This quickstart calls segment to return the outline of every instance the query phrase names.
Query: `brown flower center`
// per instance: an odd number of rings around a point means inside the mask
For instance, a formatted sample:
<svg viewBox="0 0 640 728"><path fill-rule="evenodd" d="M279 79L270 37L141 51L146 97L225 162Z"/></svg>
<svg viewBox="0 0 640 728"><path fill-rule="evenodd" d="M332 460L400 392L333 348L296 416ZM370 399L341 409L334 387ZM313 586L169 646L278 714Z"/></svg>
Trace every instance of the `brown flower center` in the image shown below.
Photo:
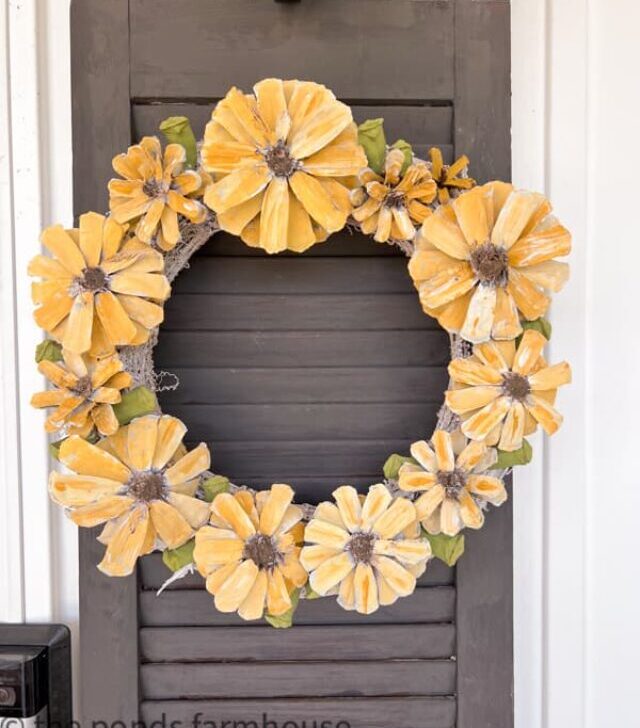
<svg viewBox="0 0 640 728"><path fill-rule="evenodd" d="M446 497L453 498L457 498L466 485L466 475L461 469L455 469L452 471L438 471L437 476L438 482L445 490Z"/></svg>
<svg viewBox="0 0 640 728"><path fill-rule="evenodd" d="M280 559L280 555L277 549L273 538L263 534L256 534L246 541L243 554L243 559L250 559L261 569L265 569L272 570L277 564Z"/></svg>
<svg viewBox="0 0 640 728"><path fill-rule="evenodd" d="M161 179L152 178L144 182L143 187L143 193L148 197L155 198L164 195L168 190L168 185Z"/></svg>
<svg viewBox="0 0 640 728"><path fill-rule="evenodd" d="M531 388L527 377L514 372L508 372L503 375L502 389L505 395L509 396L516 400L523 401L529 395Z"/></svg>
<svg viewBox="0 0 640 728"><path fill-rule="evenodd" d="M361 562L366 564L370 563L374 553L375 537L374 533L358 532L353 534L351 539L345 548L352 556L356 562Z"/></svg>
<svg viewBox="0 0 640 728"><path fill-rule="evenodd" d="M87 267L82 272L82 276L77 279L77 283L82 290L89 292L108 291L109 277L101 267Z"/></svg>
<svg viewBox="0 0 640 728"><path fill-rule="evenodd" d="M163 498L165 489L165 481L161 472L153 471L144 471L140 472L135 472L127 483L127 494L140 501L147 502Z"/></svg>
<svg viewBox="0 0 640 728"><path fill-rule="evenodd" d="M488 285L504 287L508 281L508 260L506 252L504 248L496 246L488 241L472 249L470 257L470 262L474 272L481 282Z"/></svg>
<svg viewBox="0 0 640 728"><path fill-rule="evenodd" d="M384 201L384 206L391 208L399 208L403 206L405 201L404 194L400 192L394 191L387 195Z"/></svg>
<svg viewBox="0 0 640 728"><path fill-rule="evenodd" d="M87 376L81 377L72 391L80 397L84 399L88 399L92 393L93 389L91 378L88 374Z"/></svg>
<svg viewBox="0 0 640 728"><path fill-rule="evenodd" d="M292 157L288 148L283 140L279 140L275 145L266 148L262 153L265 160L269 168L275 176L289 178L300 166L300 162Z"/></svg>

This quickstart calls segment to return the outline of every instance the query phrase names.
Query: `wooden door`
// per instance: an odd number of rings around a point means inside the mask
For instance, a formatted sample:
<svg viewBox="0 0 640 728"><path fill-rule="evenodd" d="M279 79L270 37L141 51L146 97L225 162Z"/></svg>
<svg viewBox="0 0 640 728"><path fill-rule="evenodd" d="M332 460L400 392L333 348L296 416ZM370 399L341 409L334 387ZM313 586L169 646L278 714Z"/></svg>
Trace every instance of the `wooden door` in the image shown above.
<svg viewBox="0 0 640 728"><path fill-rule="evenodd" d="M512 726L512 637L511 512L508 504L492 512L483 531L467 535L467 553L454 570L433 562L414 595L367 618L343 611L330 598L301 604L292 630L279 631L216 613L199 579L189 577L157 599L154 592L168 575L157 555L144 559L135 578L110 581L95 570L101 548L90 531L81 533L81 720L179 721L175 728L192 724L197 713L212 726L311 726L368 728L507 728ZM380 479L383 459L431 433L446 382L447 338L421 311L399 252L345 231L303 255L267 256L219 233L196 256L174 285L156 354L157 367L179 374L181 388L161 396L164 410L185 419L192 441L209 441L215 470L240 483L263 488L274 482L291 482L299 500L318 501L343 482L363 487ZM436 143L448 157L467 152L477 179L509 178L509 5L502 0L310 0L284 3L268 0L75 0L72 9L75 210L106 209L111 158L172 114L188 114L199 136L214 104L233 84L247 91L261 77L303 78L324 83L352 105L357 120L384 115L389 138L406 137L420 154Z"/></svg>

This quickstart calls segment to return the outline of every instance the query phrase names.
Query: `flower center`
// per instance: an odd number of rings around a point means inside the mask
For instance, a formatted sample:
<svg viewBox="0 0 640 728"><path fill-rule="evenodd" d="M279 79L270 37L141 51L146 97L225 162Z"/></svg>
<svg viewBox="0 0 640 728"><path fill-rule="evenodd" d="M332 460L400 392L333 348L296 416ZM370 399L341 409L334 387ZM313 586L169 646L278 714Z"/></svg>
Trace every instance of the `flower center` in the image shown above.
<svg viewBox="0 0 640 728"><path fill-rule="evenodd" d="M401 208L404 204L404 195L400 192L394 191L389 193L386 197L384 201L384 205L389 208Z"/></svg>
<svg viewBox="0 0 640 728"><path fill-rule="evenodd" d="M514 372L508 372L503 375L502 389L505 394L517 400L522 401L529 395L531 388L527 377Z"/></svg>
<svg viewBox="0 0 640 728"><path fill-rule="evenodd" d="M262 151L263 156L269 168L275 176L289 178L300 166L300 162L291 156L288 148L283 140L279 140L275 145L268 147Z"/></svg>
<svg viewBox="0 0 640 728"><path fill-rule="evenodd" d="M508 279L508 260L506 252L504 248L496 246L492 243L486 242L474 248L471 253L470 257L470 261L473 271L482 283L489 285L502 287L506 286Z"/></svg>
<svg viewBox="0 0 640 728"><path fill-rule="evenodd" d="M164 181L160 179L152 178L144 182L143 189L143 193L148 197L154 198L163 195L168 191L168 187Z"/></svg>
<svg viewBox="0 0 640 728"><path fill-rule="evenodd" d="M93 391L93 387L92 385L91 378L88 374L87 376L81 377L72 391L80 397L84 399L88 399Z"/></svg>
<svg viewBox="0 0 640 728"><path fill-rule="evenodd" d="M438 471L437 476L438 482L445 490L446 497L453 498L457 498L462 490L464 489L466 482L466 475L461 469L455 469L452 471Z"/></svg>
<svg viewBox="0 0 640 728"><path fill-rule="evenodd" d="M263 534L256 534L246 541L243 554L243 559L250 559L261 569L265 569L272 570L277 564L280 559L280 555L272 538Z"/></svg>
<svg viewBox="0 0 640 728"><path fill-rule="evenodd" d="M366 564L370 563L374 553L375 537L374 533L358 532L353 534L351 539L345 548L352 556L356 562L361 562Z"/></svg>
<svg viewBox="0 0 640 728"><path fill-rule="evenodd" d="M134 472L127 484L127 493L138 500L146 502L162 499L164 495L165 485L165 481L161 472L155 471L144 471L140 472Z"/></svg>
<svg viewBox="0 0 640 728"><path fill-rule="evenodd" d="M107 275L101 267L90 267L83 269L81 278L76 279L81 289L88 292L108 291L108 284L109 280Z"/></svg>

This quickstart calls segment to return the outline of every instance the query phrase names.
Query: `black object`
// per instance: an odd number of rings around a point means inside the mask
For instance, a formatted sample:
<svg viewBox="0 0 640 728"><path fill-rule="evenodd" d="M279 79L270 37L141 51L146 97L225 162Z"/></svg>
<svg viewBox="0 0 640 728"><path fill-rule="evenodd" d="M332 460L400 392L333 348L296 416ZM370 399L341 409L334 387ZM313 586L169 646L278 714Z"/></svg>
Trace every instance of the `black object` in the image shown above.
<svg viewBox="0 0 640 728"><path fill-rule="evenodd" d="M65 625L45 625L1 624L0 629L0 717L30 718L37 715L46 705L49 725L53 728L67 728L72 722L70 632Z"/></svg>

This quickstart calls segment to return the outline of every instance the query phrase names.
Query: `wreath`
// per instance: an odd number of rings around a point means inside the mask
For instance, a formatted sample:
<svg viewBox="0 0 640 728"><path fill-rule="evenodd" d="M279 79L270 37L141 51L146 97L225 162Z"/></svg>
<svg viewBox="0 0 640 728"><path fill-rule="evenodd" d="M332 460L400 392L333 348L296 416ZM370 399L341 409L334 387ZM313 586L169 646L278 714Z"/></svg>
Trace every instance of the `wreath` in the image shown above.
<svg viewBox="0 0 640 728"><path fill-rule="evenodd" d="M570 253L571 236L552 214L546 197L497 180L479 186L468 175L465 155L448 165L436 147L425 161L417 158L407 142L386 143L382 118L355 125L350 108L319 83L266 79L256 84L252 95L234 88L216 105L199 146L186 117L172 117L159 125L168 144L148 136L112 160L117 177L109 182L109 215L90 211L80 216L78 228L47 227L40 238L50 255L37 255L29 265L36 322L48 335L35 352L39 370L52 386L32 397L33 406L52 409L44 428L59 435L50 450L66 470L50 474L49 493L79 527L104 526L98 538L107 548L98 569L111 577L131 575L140 556L160 550L175 579L197 568L218 609L252 621L265 617L274 626L289 626L299 598L335 597L342 608L367 614L410 594L433 556L453 565L464 549L462 529L482 527L489 505L498 506L508 498L503 478L512 466L528 463L533 453L525 437L539 427L553 435L563 420L553 405L558 387L571 381L569 363L548 365L542 354L552 329L544 317L551 299L568 278L569 264L555 260ZM294 489L283 483L256 492L213 472L205 443L188 452L182 443L187 428L178 418L161 413L154 393L163 387L163 375L154 373L152 355L171 282L193 253L220 229L270 253L306 250L347 226L403 250L423 311L436 319L451 337L450 383L432 437L412 444L408 455L391 454L384 466L384 477L364 494L345 484L318 506L294 504Z"/></svg>

